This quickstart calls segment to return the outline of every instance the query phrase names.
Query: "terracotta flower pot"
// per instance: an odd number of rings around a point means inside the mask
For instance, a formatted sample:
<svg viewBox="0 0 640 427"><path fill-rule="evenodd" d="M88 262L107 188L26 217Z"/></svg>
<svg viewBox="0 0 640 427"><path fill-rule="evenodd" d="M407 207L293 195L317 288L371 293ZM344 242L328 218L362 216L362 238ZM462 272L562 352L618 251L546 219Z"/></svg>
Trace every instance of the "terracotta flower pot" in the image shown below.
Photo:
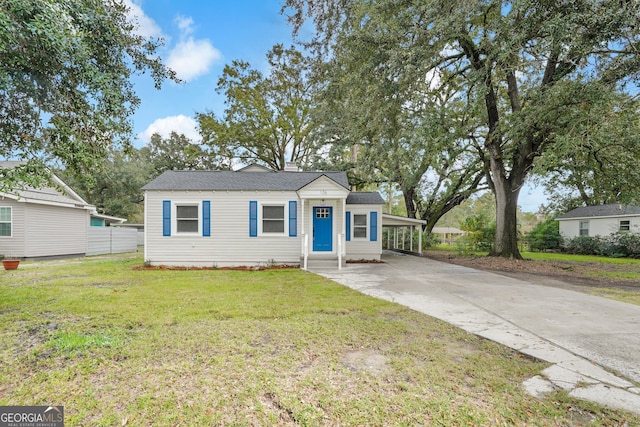
<svg viewBox="0 0 640 427"><path fill-rule="evenodd" d="M2 260L3 266L5 270L15 270L17 269L20 262L20 260L12 260L14 259L9 260L5 259L6 260Z"/></svg>

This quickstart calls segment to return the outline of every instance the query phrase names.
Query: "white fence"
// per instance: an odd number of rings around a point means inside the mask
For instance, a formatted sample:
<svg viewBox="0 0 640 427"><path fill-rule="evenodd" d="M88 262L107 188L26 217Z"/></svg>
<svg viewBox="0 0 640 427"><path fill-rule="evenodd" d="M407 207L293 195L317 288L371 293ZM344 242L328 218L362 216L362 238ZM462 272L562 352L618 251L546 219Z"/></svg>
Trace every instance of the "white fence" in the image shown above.
<svg viewBox="0 0 640 427"><path fill-rule="evenodd" d="M88 243L86 255L94 255L116 253L137 252L138 232L136 229L113 227L89 227L88 236Z"/></svg>

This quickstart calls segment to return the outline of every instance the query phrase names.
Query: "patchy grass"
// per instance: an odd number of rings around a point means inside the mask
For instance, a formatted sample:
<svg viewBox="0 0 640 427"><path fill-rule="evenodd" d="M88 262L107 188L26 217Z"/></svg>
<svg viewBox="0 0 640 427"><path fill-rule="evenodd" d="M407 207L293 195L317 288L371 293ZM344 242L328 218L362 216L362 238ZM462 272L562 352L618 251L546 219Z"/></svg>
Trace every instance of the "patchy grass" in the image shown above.
<svg viewBox="0 0 640 427"><path fill-rule="evenodd" d="M617 289L601 288L594 288L590 289L589 293L593 295L613 299L619 301L637 305L640 305L640 293L636 291L629 291Z"/></svg>
<svg viewBox="0 0 640 427"><path fill-rule="evenodd" d="M539 401L525 393L520 382L540 372L547 365L527 359L515 352L398 305L371 298L302 270L253 271L135 271L131 268L142 263L139 258L113 257L63 263L33 263L13 272L0 271L0 405L64 404L68 425L321 425L559 426L602 425L639 425L640 417L571 399L561 391Z"/></svg>
<svg viewBox="0 0 640 427"><path fill-rule="evenodd" d="M549 252L523 252L522 255L525 259L540 260L551 261L568 262L591 263L623 264L630 264L640 266L640 260L629 258L615 258L598 256L566 254Z"/></svg>

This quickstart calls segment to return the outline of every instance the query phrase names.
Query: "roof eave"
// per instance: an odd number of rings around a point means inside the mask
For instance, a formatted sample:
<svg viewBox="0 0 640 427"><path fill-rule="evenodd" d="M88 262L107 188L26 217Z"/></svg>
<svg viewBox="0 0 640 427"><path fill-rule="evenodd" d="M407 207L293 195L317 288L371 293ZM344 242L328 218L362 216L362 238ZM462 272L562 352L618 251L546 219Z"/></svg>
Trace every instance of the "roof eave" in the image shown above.
<svg viewBox="0 0 640 427"><path fill-rule="evenodd" d="M562 216L556 218L554 219L558 221L575 220L580 220L589 219L602 218L604 219L609 218L632 217L640 217L640 213L636 213L632 214L628 214L606 215L599 215L583 216L579 216L563 218Z"/></svg>

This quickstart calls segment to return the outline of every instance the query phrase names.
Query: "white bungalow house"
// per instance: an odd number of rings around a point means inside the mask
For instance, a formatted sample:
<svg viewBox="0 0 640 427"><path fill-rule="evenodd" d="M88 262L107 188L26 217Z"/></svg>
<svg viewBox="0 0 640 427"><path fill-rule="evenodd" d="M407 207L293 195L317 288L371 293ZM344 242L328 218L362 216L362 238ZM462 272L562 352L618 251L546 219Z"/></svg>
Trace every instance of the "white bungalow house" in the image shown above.
<svg viewBox="0 0 640 427"><path fill-rule="evenodd" d="M382 206L385 202L377 192L351 192L346 172L308 172L289 170L274 172L256 164L236 171L168 171L143 187L145 195L145 262L152 265L203 266L228 266L270 264L298 264L305 268L311 263L342 267L346 260L379 260L382 252Z"/></svg>
<svg viewBox="0 0 640 427"><path fill-rule="evenodd" d="M106 253L110 251L111 241L108 241L109 251L102 249L98 243L92 240L93 234L108 234L110 230L97 230L98 227L123 223L126 219L100 214L95 207L87 202L57 176L52 174L50 186L39 188L27 187L0 193L0 256L20 258L35 258L80 255ZM1 161L0 170L14 167L19 163L12 161ZM121 251L127 251L131 248L127 247ZM133 251L137 250L134 243Z"/></svg>
<svg viewBox="0 0 640 427"><path fill-rule="evenodd" d="M604 236L619 232L640 232L640 207L620 204L609 204L605 205L580 207L556 218L559 223L559 227L560 233L564 238L569 239L579 236Z"/></svg>

